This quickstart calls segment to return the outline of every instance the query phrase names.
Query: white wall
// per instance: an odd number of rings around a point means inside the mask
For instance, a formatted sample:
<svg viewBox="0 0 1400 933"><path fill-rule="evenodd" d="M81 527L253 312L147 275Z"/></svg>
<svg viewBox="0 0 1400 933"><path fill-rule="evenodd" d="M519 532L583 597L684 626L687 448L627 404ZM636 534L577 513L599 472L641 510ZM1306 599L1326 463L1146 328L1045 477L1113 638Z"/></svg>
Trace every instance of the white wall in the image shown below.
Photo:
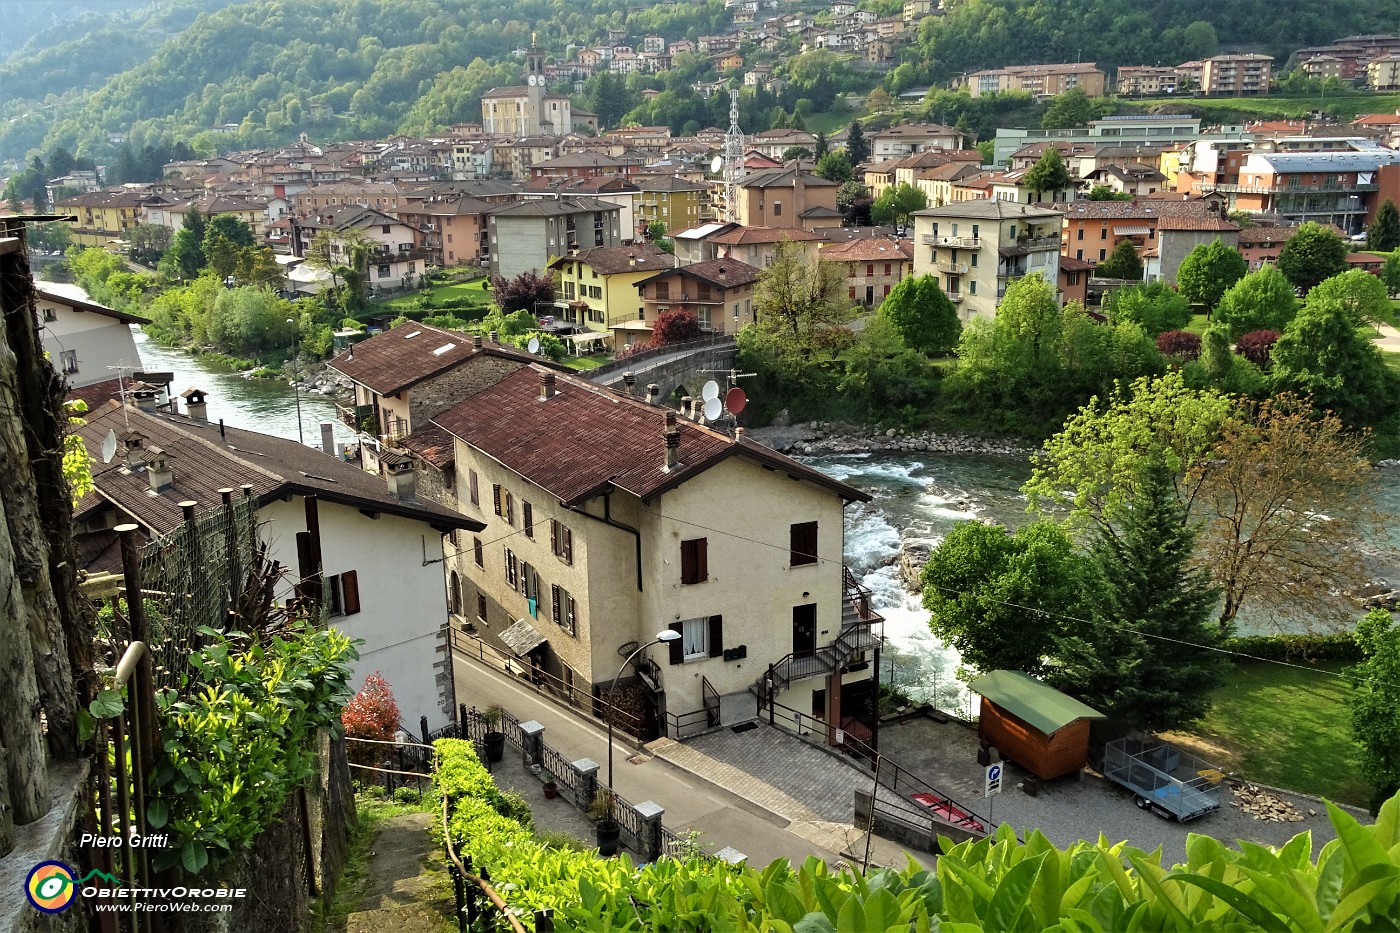
<svg viewBox="0 0 1400 933"><path fill-rule="evenodd" d="M130 326L112 318L93 312L78 312L58 302L40 298L37 302L43 348L50 356L54 366L62 372L62 351L77 350L78 371L67 375L69 386L77 388L118 377L118 367L128 367L127 374L142 367ZM55 321L45 321L45 312L52 310Z"/></svg>
<svg viewBox="0 0 1400 933"><path fill-rule="evenodd" d="M356 570L362 611L354 615L331 618L330 622L353 639L363 639L350 684L358 691L366 676L378 671L390 682L404 724L417 735L420 715L428 716L430 730L438 730L451 720L442 709L446 684L438 686L434 664L445 657L438 652L447 615L441 535L421 521L381 513L378 519L370 519L356 508L319 500L323 571L330 575ZM298 567L295 534L306 529L304 500L298 496L290 502L273 501L258 511L264 539L272 544L272 556L291 570L283 585L289 594ZM428 566L423 566L425 546Z"/></svg>

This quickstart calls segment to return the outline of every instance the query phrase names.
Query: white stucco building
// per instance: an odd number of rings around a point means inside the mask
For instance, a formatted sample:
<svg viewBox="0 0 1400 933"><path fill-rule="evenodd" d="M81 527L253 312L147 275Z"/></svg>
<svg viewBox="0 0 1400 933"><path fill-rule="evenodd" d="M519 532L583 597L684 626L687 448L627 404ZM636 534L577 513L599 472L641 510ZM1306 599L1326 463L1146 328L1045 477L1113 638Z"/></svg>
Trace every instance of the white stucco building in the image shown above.
<svg viewBox="0 0 1400 933"><path fill-rule="evenodd" d="M94 302L81 286L41 281L35 285L36 303L43 347L57 370L64 375L70 387L78 388L115 378L122 369L129 373L142 367L130 325L150 323L148 319L109 308Z"/></svg>

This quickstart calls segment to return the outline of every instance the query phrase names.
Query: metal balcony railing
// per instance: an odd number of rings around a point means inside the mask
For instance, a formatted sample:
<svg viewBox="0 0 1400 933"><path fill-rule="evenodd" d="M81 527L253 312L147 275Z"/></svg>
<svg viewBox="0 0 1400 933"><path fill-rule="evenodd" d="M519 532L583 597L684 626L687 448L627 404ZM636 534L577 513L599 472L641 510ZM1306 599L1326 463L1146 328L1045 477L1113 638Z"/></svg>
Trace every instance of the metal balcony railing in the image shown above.
<svg viewBox="0 0 1400 933"><path fill-rule="evenodd" d="M925 234L921 238L922 244L930 246L940 246L952 248L960 248L975 249L980 247L980 238L929 234Z"/></svg>

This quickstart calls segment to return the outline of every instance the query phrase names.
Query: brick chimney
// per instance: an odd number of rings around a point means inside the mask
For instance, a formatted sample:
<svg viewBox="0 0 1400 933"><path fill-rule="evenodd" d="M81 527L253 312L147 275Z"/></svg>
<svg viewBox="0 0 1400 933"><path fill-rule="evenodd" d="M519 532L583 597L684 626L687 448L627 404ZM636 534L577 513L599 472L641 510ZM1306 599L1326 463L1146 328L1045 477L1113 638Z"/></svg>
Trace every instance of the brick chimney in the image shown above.
<svg viewBox="0 0 1400 933"><path fill-rule="evenodd" d="M394 457L381 458L384 468L386 481L390 494L401 500L410 501L416 498L416 473L412 461L405 456L396 453Z"/></svg>
<svg viewBox="0 0 1400 933"><path fill-rule="evenodd" d="M659 386L656 384L649 384L646 388L646 401L650 404L657 404L659 393Z"/></svg>
<svg viewBox="0 0 1400 933"><path fill-rule="evenodd" d="M676 412L667 409L664 416L665 430L663 435L665 448L664 470L669 471L675 468L678 462L678 451L680 439Z"/></svg>
<svg viewBox="0 0 1400 933"><path fill-rule="evenodd" d="M634 396L635 392L636 380L635 373L628 371L623 374L623 382L625 389L625 394L630 397Z"/></svg>
<svg viewBox="0 0 1400 933"><path fill-rule="evenodd" d="M684 396L681 401L681 415L688 420L693 417L693 397L689 396Z"/></svg>
<svg viewBox="0 0 1400 933"><path fill-rule="evenodd" d="M163 449L157 446L151 446L146 450L143 458L146 465L149 484L152 491L160 493L173 487L173 472L170 467L169 458Z"/></svg>
<svg viewBox="0 0 1400 933"><path fill-rule="evenodd" d="M555 382L556 384L556 377L554 373L546 371L541 373L539 377L539 400L543 401L552 398L556 393Z"/></svg>
<svg viewBox="0 0 1400 933"><path fill-rule="evenodd" d="M472 341L472 345L474 349L481 349L483 346L483 338L478 334L473 336Z"/></svg>

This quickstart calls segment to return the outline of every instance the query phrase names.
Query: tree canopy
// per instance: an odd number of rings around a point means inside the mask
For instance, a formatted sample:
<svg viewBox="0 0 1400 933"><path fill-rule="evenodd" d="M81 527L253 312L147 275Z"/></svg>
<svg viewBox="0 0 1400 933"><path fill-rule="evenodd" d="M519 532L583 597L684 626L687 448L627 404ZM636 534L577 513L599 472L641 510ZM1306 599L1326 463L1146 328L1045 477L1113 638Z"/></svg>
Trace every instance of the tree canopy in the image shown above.
<svg viewBox="0 0 1400 933"><path fill-rule="evenodd" d="M1278 268L1291 283L1305 292L1324 280L1347 270L1346 258L1349 253L1349 248L1345 241L1328 227L1312 222L1306 222L1301 225L1280 251L1277 263Z"/></svg>
<svg viewBox="0 0 1400 933"><path fill-rule="evenodd" d="M1400 212L1392 200L1387 198L1378 209L1374 219L1367 229L1367 249L1383 252L1390 252L1400 247Z"/></svg>
<svg viewBox="0 0 1400 933"><path fill-rule="evenodd" d="M947 354L956 346L962 328L953 304L943 292L934 275L926 274L918 277L908 276L896 284L880 306L879 314L888 318L900 334L907 347L929 355Z"/></svg>
<svg viewBox="0 0 1400 933"><path fill-rule="evenodd" d="M1143 279L1143 265L1131 240L1125 238L1118 240L1106 261L1097 264L1096 275L1102 277L1137 282Z"/></svg>
<svg viewBox="0 0 1400 933"><path fill-rule="evenodd" d="M1266 264L1240 278L1223 293L1213 315L1213 320L1229 327L1232 336L1236 338L1251 331L1264 330L1282 331L1294 317L1299 303L1295 295L1293 286L1274 264Z"/></svg>
<svg viewBox="0 0 1400 933"><path fill-rule="evenodd" d="M1161 280L1116 290L1104 301L1105 309L1114 321L1137 323L1146 334L1155 337L1163 332L1182 328L1191 322L1192 312L1186 298L1171 289Z"/></svg>
<svg viewBox="0 0 1400 933"><path fill-rule="evenodd" d="M1210 244L1199 244L1190 251L1178 269L1177 277L1179 292L1192 303L1211 309L1216 307L1225 291L1246 275L1248 268L1247 262L1239 252L1216 237Z"/></svg>
<svg viewBox="0 0 1400 933"><path fill-rule="evenodd" d="M1039 159L1025 174L1022 179L1022 184L1031 191L1039 194L1045 192L1057 192L1069 188L1072 182L1072 176L1058 148L1052 145L1047 147Z"/></svg>

